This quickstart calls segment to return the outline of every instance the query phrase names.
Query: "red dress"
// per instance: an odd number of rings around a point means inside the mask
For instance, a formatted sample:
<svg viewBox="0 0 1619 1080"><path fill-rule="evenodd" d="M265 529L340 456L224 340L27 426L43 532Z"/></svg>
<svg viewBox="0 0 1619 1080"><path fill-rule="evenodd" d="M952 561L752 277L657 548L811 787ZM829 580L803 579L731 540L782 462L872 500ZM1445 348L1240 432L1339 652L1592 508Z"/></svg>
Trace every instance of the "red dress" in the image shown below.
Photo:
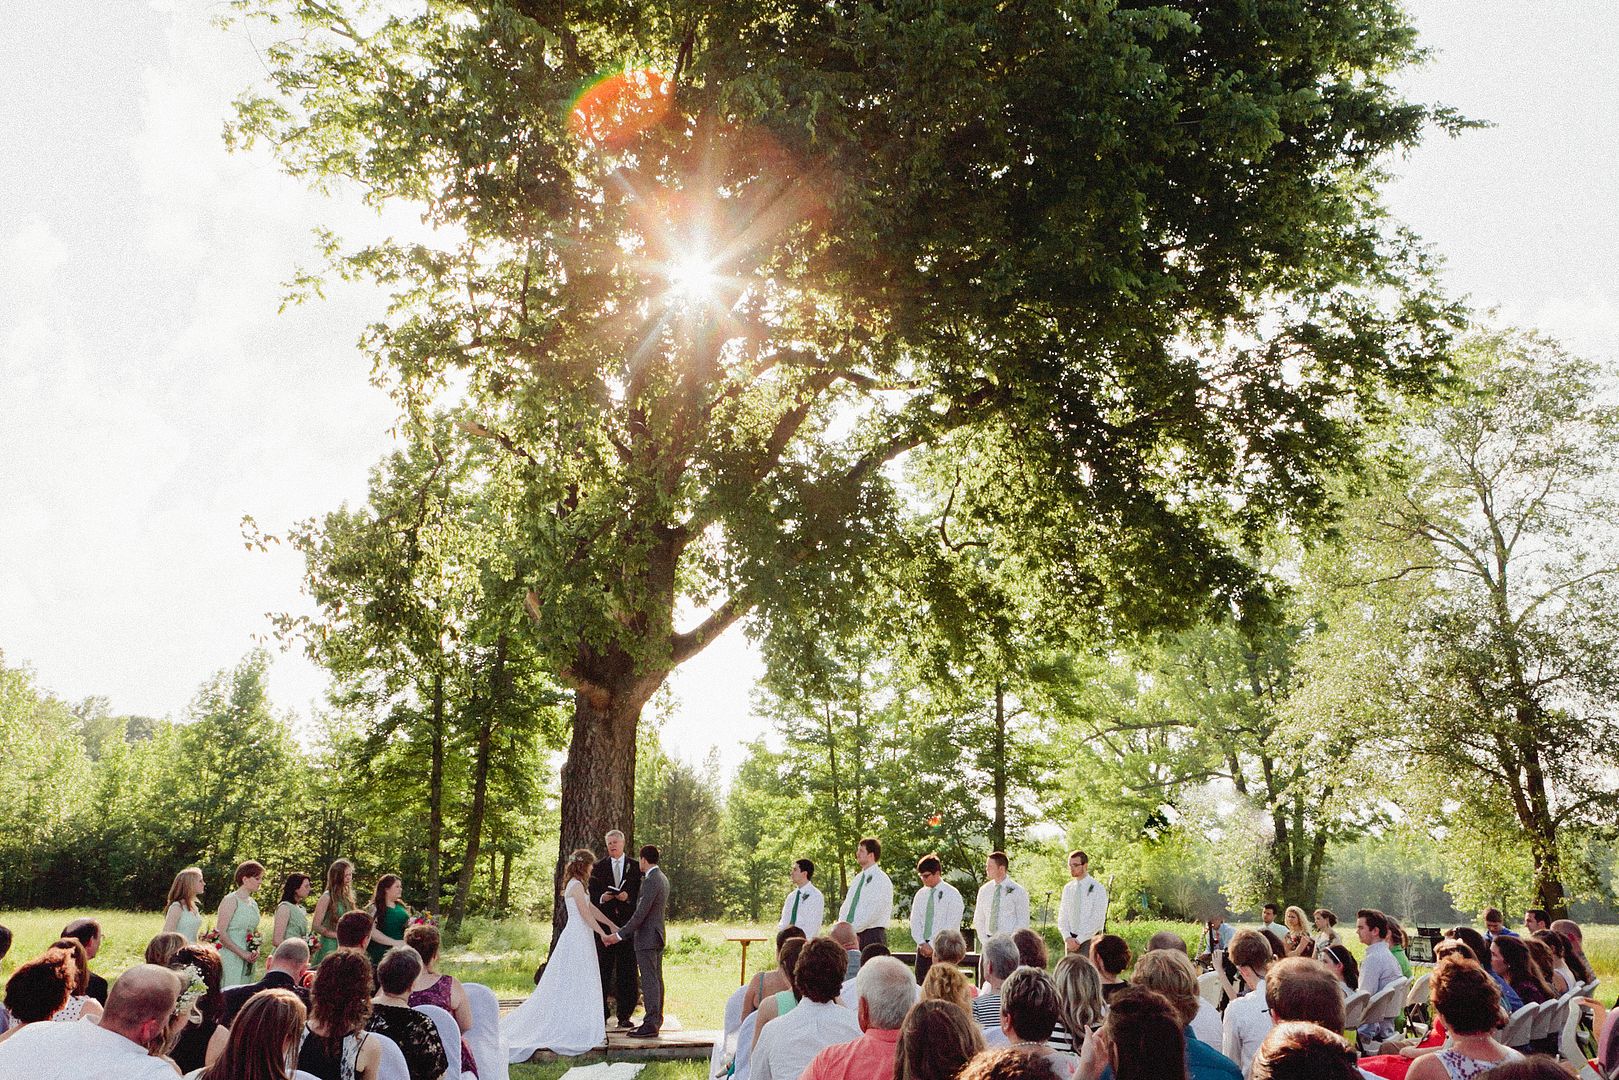
<svg viewBox="0 0 1619 1080"><path fill-rule="evenodd" d="M1404 1080L1414 1060L1397 1053L1362 1057L1357 1063L1361 1069L1388 1080ZM1442 1020L1436 1014L1433 1026L1428 1035L1417 1045L1421 1048L1439 1048L1444 1044L1447 1034Z"/></svg>

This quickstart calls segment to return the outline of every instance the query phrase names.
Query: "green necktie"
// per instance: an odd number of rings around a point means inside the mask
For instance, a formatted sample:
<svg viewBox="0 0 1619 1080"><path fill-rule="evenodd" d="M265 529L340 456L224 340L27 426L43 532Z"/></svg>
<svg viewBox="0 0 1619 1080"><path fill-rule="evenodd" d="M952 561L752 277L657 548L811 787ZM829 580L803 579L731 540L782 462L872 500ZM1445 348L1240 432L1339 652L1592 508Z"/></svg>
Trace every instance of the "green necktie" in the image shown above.
<svg viewBox="0 0 1619 1080"><path fill-rule="evenodd" d="M997 882L992 900L990 918L990 931L992 935L998 931L999 914L1001 898L1001 887Z"/></svg>
<svg viewBox="0 0 1619 1080"><path fill-rule="evenodd" d="M849 908L845 916L845 921L852 923L854 915L857 911L860 898L866 878L863 874L858 881L856 888L851 898Z"/></svg>
<svg viewBox="0 0 1619 1080"><path fill-rule="evenodd" d="M930 890L925 915L924 939L930 943L932 938L937 890Z"/></svg>
<svg viewBox="0 0 1619 1080"><path fill-rule="evenodd" d="M804 894L799 891L795 891L794 900L789 925L795 925L797 921L800 902Z"/></svg>

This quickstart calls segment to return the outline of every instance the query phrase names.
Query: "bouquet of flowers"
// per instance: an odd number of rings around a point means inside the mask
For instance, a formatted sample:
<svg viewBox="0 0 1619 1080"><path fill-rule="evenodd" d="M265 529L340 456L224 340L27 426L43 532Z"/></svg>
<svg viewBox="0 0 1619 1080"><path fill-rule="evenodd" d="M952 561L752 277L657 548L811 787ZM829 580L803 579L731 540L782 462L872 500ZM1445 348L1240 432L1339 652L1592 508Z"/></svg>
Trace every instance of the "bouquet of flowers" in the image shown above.
<svg viewBox="0 0 1619 1080"><path fill-rule="evenodd" d="M212 945L216 948L220 947L221 936L220 931L216 928L210 928L209 930L199 935L198 940L200 944Z"/></svg>
<svg viewBox="0 0 1619 1080"><path fill-rule="evenodd" d="M262 933L256 930L252 930L247 933L245 939L245 949L250 953L255 953L260 950L263 942L263 938Z"/></svg>
<svg viewBox="0 0 1619 1080"><path fill-rule="evenodd" d="M187 983L186 987L179 997L172 1015L177 1017L190 1010L207 992L207 985L203 975L195 966L189 965L176 971Z"/></svg>
<svg viewBox="0 0 1619 1080"><path fill-rule="evenodd" d="M312 954L318 952L321 946L322 938L318 933L311 933L307 939L310 950Z"/></svg>
<svg viewBox="0 0 1619 1080"><path fill-rule="evenodd" d="M425 910L411 918L408 925L414 926L419 925L423 925L437 927L437 920L435 915L429 910Z"/></svg>

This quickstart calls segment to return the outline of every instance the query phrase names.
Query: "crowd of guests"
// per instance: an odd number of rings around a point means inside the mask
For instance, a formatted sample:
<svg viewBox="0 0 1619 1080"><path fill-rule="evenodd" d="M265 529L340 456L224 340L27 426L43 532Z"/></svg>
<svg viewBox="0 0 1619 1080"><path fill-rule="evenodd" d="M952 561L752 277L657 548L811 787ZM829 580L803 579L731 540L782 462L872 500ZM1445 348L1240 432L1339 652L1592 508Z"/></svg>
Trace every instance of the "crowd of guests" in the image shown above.
<svg viewBox="0 0 1619 1080"><path fill-rule="evenodd" d="M95 919L75 919L48 950L18 966L5 985L0 1014L0 1080L83 1080L90 1077L223 1080L291 1080L295 1070L323 1080L375 1080L388 1043L402 1055L412 1080L440 1080L456 1059L462 1072L476 1076L477 1064L464 1038L474 1024L467 993L458 980L438 970L441 936L431 921L414 921L400 900L402 884L397 874L382 875L366 908L355 902L353 863L341 859L331 865L312 920L303 906L312 889L308 874L286 875L268 950L257 940L260 912L253 898L266 872L257 861L240 864L215 916L218 935L202 933L203 874L193 866L176 875L167 903L163 928L147 945L143 959L111 984L90 969L104 937ZM442 1008L462 1034L459 1046L447 1048L439 1025L424 1007ZM0 926L0 959L11 949L12 933Z"/></svg>

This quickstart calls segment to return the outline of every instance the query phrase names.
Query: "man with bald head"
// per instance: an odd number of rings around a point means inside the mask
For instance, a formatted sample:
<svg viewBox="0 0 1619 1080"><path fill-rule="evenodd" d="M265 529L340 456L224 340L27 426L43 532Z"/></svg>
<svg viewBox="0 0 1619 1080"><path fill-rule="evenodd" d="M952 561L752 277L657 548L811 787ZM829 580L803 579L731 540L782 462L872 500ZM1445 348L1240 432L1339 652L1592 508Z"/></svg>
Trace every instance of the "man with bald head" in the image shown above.
<svg viewBox="0 0 1619 1080"><path fill-rule="evenodd" d="M310 1002L309 993L302 985L303 977L308 970L311 956L306 939L290 936L277 947L269 960L264 978L254 983L227 988L222 991L222 1005L219 1023L228 1028L242 1007L256 994L268 989L283 989L294 993L307 1007Z"/></svg>
<svg viewBox="0 0 1619 1080"><path fill-rule="evenodd" d="M182 990L180 976L166 968L143 964L128 969L112 986L100 1023L78 1022L29 1024L0 1045L0 1080L84 1080L111 1076L122 1080L175 1080L176 1070L166 1059L150 1056L151 1050L163 1048L169 1038L174 1011Z"/></svg>

